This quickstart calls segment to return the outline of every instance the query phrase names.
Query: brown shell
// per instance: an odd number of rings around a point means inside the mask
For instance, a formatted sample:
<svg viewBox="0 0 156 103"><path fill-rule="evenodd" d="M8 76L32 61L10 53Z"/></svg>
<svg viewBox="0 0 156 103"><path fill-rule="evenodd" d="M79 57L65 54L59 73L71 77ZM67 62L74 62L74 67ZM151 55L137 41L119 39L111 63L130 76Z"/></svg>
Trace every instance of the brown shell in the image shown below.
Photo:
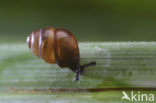
<svg viewBox="0 0 156 103"><path fill-rule="evenodd" d="M64 29L56 29L55 32L55 41L56 45L54 51L55 49L55 52L56 60L59 66L62 67L70 67L70 68L78 66L79 62L79 51L78 44L76 39L72 33Z"/></svg>
<svg viewBox="0 0 156 103"><path fill-rule="evenodd" d="M39 38L40 30L37 30L31 34L31 49L34 54L39 57L39 51L38 53L39 46L38 41L39 43Z"/></svg>
<svg viewBox="0 0 156 103"><path fill-rule="evenodd" d="M36 56L40 57L45 61L49 63L55 64L53 63L57 62L55 61L54 50L54 33L55 29L51 27L47 27L39 30L37 30L29 35L27 38L27 42L29 47Z"/></svg>
<svg viewBox="0 0 156 103"><path fill-rule="evenodd" d="M55 61L54 48L55 45L54 38L55 35L54 34L55 29L53 28L48 27L46 28L40 29L39 44L39 54L42 59L49 63L55 64L53 63L57 62Z"/></svg>
<svg viewBox="0 0 156 103"><path fill-rule="evenodd" d="M37 30L29 35L27 38L27 42L29 47L36 56L40 57L45 61L53 64L57 62L57 64L61 67L69 67L71 68L77 66L79 63L79 50L77 41L73 34L67 30L63 29L56 29L51 27L47 27L39 30Z"/></svg>

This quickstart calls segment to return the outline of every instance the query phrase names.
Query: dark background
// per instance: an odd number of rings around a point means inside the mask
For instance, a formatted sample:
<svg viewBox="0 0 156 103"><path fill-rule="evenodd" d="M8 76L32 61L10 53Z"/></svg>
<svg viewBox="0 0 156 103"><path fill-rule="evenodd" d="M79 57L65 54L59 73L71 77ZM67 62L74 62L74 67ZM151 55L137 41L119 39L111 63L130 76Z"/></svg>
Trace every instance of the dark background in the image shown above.
<svg viewBox="0 0 156 103"><path fill-rule="evenodd" d="M79 41L156 41L156 0L54 0L3 0L5 1L0 0L0 42L25 42L26 37L28 34L36 29L48 26L58 27L65 28L69 30L74 33L78 40Z"/></svg>

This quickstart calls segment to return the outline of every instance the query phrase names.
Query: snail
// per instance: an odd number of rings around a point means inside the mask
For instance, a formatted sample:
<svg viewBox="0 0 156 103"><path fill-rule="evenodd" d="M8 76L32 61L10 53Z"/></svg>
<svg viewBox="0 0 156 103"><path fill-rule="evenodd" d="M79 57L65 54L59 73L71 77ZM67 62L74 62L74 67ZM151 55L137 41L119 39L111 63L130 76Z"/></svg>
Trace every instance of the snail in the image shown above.
<svg viewBox="0 0 156 103"><path fill-rule="evenodd" d="M60 28L47 27L40 29L36 30L30 34L27 38L27 43L30 50L38 57L39 57L48 63L55 64L55 63L59 65L59 67L63 68L66 67L76 73L75 80L78 81L80 77L80 75L84 74L85 70L85 68L89 66L96 65L96 61L95 63L94 61L84 65L80 65L80 57L78 43L76 39L72 33L65 29Z"/></svg>

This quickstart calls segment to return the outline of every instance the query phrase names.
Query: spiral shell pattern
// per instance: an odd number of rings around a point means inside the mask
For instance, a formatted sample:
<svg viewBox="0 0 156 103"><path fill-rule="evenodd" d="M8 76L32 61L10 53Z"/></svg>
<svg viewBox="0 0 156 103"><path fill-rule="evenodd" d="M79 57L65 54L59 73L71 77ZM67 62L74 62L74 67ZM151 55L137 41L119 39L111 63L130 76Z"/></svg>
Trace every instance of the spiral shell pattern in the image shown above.
<svg viewBox="0 0 156 103"><path fill-rule="evenodd" d="M58 29L51 27L45 27L45 28L37 30L31 33L27 38L27 42L28 46L31 50L36 56L41 58L45 61L49 63L53 64L57 63L60 67L73 67L78 65L79 64L79 60L80 56L79 55L79 51L78 44L76 39L72 33L65 29Z"/></svg>

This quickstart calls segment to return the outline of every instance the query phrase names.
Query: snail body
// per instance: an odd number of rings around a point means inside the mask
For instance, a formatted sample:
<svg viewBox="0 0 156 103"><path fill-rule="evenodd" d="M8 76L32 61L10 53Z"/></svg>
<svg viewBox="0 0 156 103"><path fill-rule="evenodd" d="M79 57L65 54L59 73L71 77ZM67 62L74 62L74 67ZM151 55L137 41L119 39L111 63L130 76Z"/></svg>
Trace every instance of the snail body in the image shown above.
<svg viewBox="0 0 156 103"><path fill-rule="evenodd" d="M76 39L72 33L65 29L60 28L46 27L45 28L37 30L31 33L27 38L27 42L28 46L34 54L38 57L39 57L45 61L45 62L53 64L57 63L61 68L62 68L66 67L70 69L74 72L76 73L76 80L79 80L79 76L84 73L84 68L91 65L95 65L97 63L93 62L92 62L88 64L84 65L80 65L80 59L78 43Z"/></svg>

